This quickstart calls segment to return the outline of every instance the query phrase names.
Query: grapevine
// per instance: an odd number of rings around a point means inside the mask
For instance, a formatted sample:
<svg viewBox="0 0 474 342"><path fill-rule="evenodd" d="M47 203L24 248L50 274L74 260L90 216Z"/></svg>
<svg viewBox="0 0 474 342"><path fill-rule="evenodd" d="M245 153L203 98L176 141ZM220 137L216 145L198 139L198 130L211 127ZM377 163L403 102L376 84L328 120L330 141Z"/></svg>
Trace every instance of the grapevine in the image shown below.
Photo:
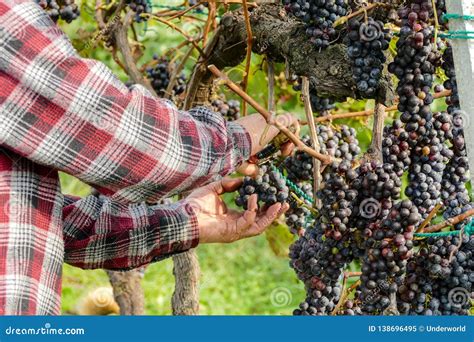
<svg viewBox="0 0 474 342"><path fill-rule="evenodd" d="M365 1L333 0L283 0L276 4L256 4L246 5L184 1L178 6L158 5L156 13L148 0L127 0L117 3L106 1L97 10L104 22L99 24L98 31L112 57L133 84L144 86L151 92L175 102L180 111L203 105L215 114L206 119L224 129L246 119L253 109L264 117L268 126L281 132L262 152L248 158L259 167L254 176L244 176L242 184L231 198L232 206L247 210L250 197L256 196L260 214L275 203L288 204L289 210L276 221L293 240L287 250L292 277L304 283L304 300L292 311L295 315L466 315L471 308L471 301L452 302L452 291L460 290L472 297L474 277L474 241L471 217L474 204L470 198L468 153L464 128L471 113L464 113L461 108L453 49L448 37L445 0ZM163 24L183 41L164 54L155 47L146 47L148 36L140 35L137 28ZM80 15L74 0L36 0L55 22L62 20L69 24ZM280 124L275 115L293 109L307 121L300 130ZM124 28L128 46L121 46L116 37L117 27ZM297 148L288 156L280 152L281 146L290 140ZM231 136L221 147L226 150L237 149ZM263 55L257 67L250 63L252 53ZM236 93L228 98L221 90L222 85ZM268 84L251 83L254 75ZM355 278L353 283L347 284L347 273ZM189 26L200 26L196 32L188 32ZM114 14L122 21L113 23ZM448 223L437 228L439 222L444 220ZM186 69L193 62L193 70Z"/></svg>

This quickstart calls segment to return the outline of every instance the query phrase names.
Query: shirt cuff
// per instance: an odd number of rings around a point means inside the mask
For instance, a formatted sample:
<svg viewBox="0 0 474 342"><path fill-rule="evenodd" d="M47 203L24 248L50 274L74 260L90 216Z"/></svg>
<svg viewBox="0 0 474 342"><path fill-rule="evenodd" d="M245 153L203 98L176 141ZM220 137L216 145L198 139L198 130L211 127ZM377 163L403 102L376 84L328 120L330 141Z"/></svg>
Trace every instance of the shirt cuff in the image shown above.
<svg viewBox="0 0 474 342"><path fill-rule="evenodd" d="M150 262L160 261L176 254L184 252L197 246L199 242L199 230L197 217L191 204L183 200L171 205L165 210L162 206L158 206L154 215L153 225L160 227L167 227L167 229L160 229L160 234L157 238L159 247L159 253Z"/></svg>
<svg viewBox="0 0 474 342"><path fill-rule="evenodd" d="M234 156L233 165L241 164L240 163L249 159L251 155L251 151L252 147L250 134L247 131L243 126L236 122L227 122L227 129L229 134L232 138L235 154Z"/></svg>

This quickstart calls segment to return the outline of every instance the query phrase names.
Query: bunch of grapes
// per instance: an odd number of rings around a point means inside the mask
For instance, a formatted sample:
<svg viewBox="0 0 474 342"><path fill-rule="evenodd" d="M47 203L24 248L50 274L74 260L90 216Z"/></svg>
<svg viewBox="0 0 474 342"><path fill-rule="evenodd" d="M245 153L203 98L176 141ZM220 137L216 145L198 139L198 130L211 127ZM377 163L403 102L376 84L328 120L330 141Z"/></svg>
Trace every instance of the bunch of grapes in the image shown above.
<svg viewBox="0 0 474 342"><path fill-rule="evenodd" d="M58 19L62 19L68 23L70 23L74 20L80 16L80 11L77 5L74 0L35 0L37 4L44 9L54 22L57 22Z"/></svg>
<svg viewBox="0 0 474 342"><path fill-rule="evenodd" d="M401 28L399 41L397 42L398 52L393 63L389 64L389 71L397 76L399 80L397 91L400 97L398 109L402 114L400 118L402 122L406 125L405 129L410 134L410 140L414 141L420 136L425 135L427 130L426 125L432 118L432 113L429 105L433 102L433 95L430 93L434 77L435 67L431 61L433 57L431 40L433 36L433 31L431 27L424 27L420 24L415 24L411 22L405 25ZM410 12L410 18L416 18L417 14L414 12ZM412 25L417 27L418 31L412 30Z"/></svg>
<svg viewBox="0 0 474 342"><path fill-rule="evenodd" d="M311 226L315 222L309 209L293 198L290 193L290 190L282 173L278 170L272 167L270 163L261 166L257 178L245 177L243 184L238 191L238 195L235 200L237 206L247 209L247 202L251 195L257 194L258 198L258 202L264 205L271 205L275 203L289 203L290 207L286 214L286 223L290 231L294 234L298 234ZM307 206L311 206L310 200L313 196L311 183L298 183L297 185L306 196L303 200Z"/></svg>
<svg viewBox="0 0 474 342"><path fill-rule="evenodd" d="M337 32L333 26L336 20L348 13L348 6L345 0L283 0L283 3L287 12L292 14L306 24L306 33L310 38L311 41L317 49L323 49L329 46L331 42L337 39Z"/></svg>
<svg viewBox="0 0 474 342"><path fill-rule="evenodd" d="M386 59L384 51L388 49L391 36L388 30L384 29L384 24L371 18L366 22L360 21L356 19L352 19L349 23L348 28L348 32L344 40L348 46L348 55L352 63L353 77L356 84L357 90L363 97L370 98L375 97Z"/></svg>
<svg viewBox="0 0 474 342"><path fill-rule="evenodd" d="M383 162L392 165L394 171L398 177L402 177L403 173L407 170L411 163L410 154L409 136L404 127L403 123L397 119L390 125L384 127L384 130L382 144L382 148Z"/></svg>
<svg viewBox="0 0 474 342"><path fill-rule="evenodd" d="M243 184L238 191L238 195L235 200L237 206L247 209L247 202L250 196L254 194L258 194L258 202L267 205L271 205L278 202L285 203L289 200L289 189L283 176L277 170L273 170L270 165L261 165L258 176L254 179L248 176L244 178Z"/></svg>
<svg viewBox="0 0 474 342"><path fill-rule="evenodd" d="M463 122L464 118L460 109L457 85L452 49L449 45L443 55L443 62L442 66L448 79L444 83L444 88L451 90L452 92L450 96L445 99L448 106L448 114L445 116L450 116L452 129L449 138L452 146L451 149L452 155L450 157L443 176L442 187L442 196L446 209L443 215L447 218L458 215L474 206L470 202L469 195L466 188L467 176L469 168L464 139Z"/></svg>
<svg viewBox="0 0 474 342"><path fill-rule="evenodd" d="M240 118L240 102L236 100L232 100L226 101L224 96L222 94L220 97L213 100L211 104L214 111L219 113L228 121L234 121Z"/></svg>
<svg viewBox="0 0 474 342"><path fill-rule="evenodd" d="M436 67L439 62L439 55L435 51L432 42L434 30L429 24L429 19L433 12L431 1L427 0L421 0L413 2L399 11L403 24L397 44L398 53L393 63L389 64L389 71L395 74L399 80L397 89L400 99L398 108L401 113L400 118L408 135L408 142L411 148L409 174L409 185L406 190L406 194L419 209L422 216L426 217L440 200L441 183L445 165L445 149L444 141L449 130L449 123L441 116L435 118L430 107L434 97L431 93Z"/></svg>
<svg viewBox="0 0 474 342"><path fill-rule="evenodd" d="M361 164L357 170L357 176L350 185L358 194L357 205L354 206L352 222L352 227L362 230L366 229L369 224L387 216L395 200L399 199L402 185L400 178L395 171L391 164L385 164L375 161L366 161Z"/></svg>
<svg viewBox="0 0 474 342"><path fill-rule="evenodd" d="M474 237L465 234L440 238L429 238L423 242L417 254L407 265L407 275L404 283L399 289L399 308L402 314L421 315L464 315L469 314L471 293L473 289L474 271L473 255L474 251Z"/></svg>
<svg viewBox="0 0 474 342"><path fill-rule="evenodd" d="M135 12L135 22L139 23L143 21L146 21L147 19L142 17L141 14L146 13L150 13L151 11L149 0L126 0L126 2L128 6L131 10Z"/></svg>
<svg viewBox="0 0 474 342"><path fill-rule="evenodd" d="M160 97L164 96L169 85L171 75L170 70L172 66L171 66L169 61L162 59L155 55L153 58L156 64L152 67L148 67L146 70L146 74L152 86L155 91ZM176 83L173 89L173 95L179 95L183 93L186 89L186 78L184 74L180 74L176 79Z"/></svg>
<svg viewBox="0 0 474 342"><path fill-rule="evenodd" d="M416 207L408 200L403 200L395 205L385 219L369 224L364 233L365 239L365 254L362 260L361 270L362 274L360 278L361 282L356 295L361 304L361 309L364 314L376 314L395 313L397 309L396 294L399 286L403 284L406 267L406 262L411 256L413 245L413 234L416 224L419 220L419 215Z"/></svg>
<svg viewBox="0 0 474 342"><path fill-rule="evenodd" d="M349 185L358 177L357 171L353 170L350 163L346 161L342 161L341 163L328 166L323 175L323 180L317 196L321 201L322 205L320 209L321 217L320 216L321 226L327 237L332 237L336 242L342 238L344 233L348 232L350 228L349 222L354 210L358 192Z"/></svg>
<svg viewBox="0 0 474 342"><path fill-rule="evenodd" d="M310 92L310 100L312 109L314 113L320 113L324 115L335 108L335 102L333 98L323 97L319 97L315 91L311 91L313 92Z"/></svg>
<svg viewBox="0 0 474 342"><path fill-rule="evenodd" d="M316 133L318 138L321 153L330 155L336 158L348 161L353 161L361 152L357 138L355 129L346 125L342 125L336 129L330 126L322 125L318 125ZM288 172L289 178L296 181L302 180L307 181L312 180L313 176L313 157L302 151L297 151L293 156L286 158L284 165ZM310 136L304 136L301 140L308 146L312 146Z"/></svg>
<svg viewBox="0 0 474 342"><path fill-rule="evenodd" d="M331 238L326 237L323 228L317 223L311 228L306 230L305 234L296 241L290 248L290 265L295 271L299 279L304 282L307 294L306 300L294 311L294 315L328 315L334 310L341 295L342 290L340 280L343 269L354 259L350 234L346 234L337 241Z"/></svg>

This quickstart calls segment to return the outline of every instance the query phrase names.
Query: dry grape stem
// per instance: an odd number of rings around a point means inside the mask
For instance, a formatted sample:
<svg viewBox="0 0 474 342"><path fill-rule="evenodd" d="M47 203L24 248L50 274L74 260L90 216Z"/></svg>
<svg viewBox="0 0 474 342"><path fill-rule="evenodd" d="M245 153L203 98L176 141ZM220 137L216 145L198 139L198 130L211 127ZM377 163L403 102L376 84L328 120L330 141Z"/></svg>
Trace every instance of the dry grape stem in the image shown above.
<svg viewBox="0 0 474 342"><path fill-rule="evenodd" d="M369 110L355 112L351 112L341 113L332 114L315 118L315 122L322 122L334 120L338 119L353 118L355 117L372 116L375 112L374 108ZM434 99L438 99L452 95L450 90L445 90L441 92L433 95ZM386 108L385 111L388 112L397 111L398 109L397 103L394 105ZM302 122L301 125L306 125L308 122ZM397 98L396 103L399 102Z"/></svg>
<svg viewBox="0 0 474 342"><path fill-rule="evenodd" d="M457 224L461 222L470 217L474 216L474 209L470 209L464 213L446 220L438 224L425 228L422 232L424 233L428 233L437 232L449 226L452 226Z"/></svg>
<svg viewBox="0 0 474 342"><path fill-rule="evenodd" d="M311 140L312 145L316 152L320 152L320 146L319 141L317 135L316 127L310 98L310 86L309 81L307 77L302 77L302 95L306 116L307 120L309 124ZM321 163L317 158L313 158L313 193L315 201L314 206L315 204L316 209L320 207L321 201L317 195L320 186L321 180Z"/></svg>

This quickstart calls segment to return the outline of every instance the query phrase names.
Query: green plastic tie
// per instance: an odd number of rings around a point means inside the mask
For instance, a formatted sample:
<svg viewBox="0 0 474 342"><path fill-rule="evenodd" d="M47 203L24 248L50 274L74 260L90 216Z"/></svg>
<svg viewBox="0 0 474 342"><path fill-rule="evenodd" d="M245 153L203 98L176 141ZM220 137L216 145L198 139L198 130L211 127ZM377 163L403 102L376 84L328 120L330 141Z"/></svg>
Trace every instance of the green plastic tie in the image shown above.
<svg viewBox="0 0 474 342"><path fill-rule="evenodd" d="M450 236L459 235L461 231L462 230L458 230L456 231L443 232L425 233L415 233L414 236L419 237L446 237ZM463 230L465 234L472 235L474 235L474 221L472 218L471 221L465 226Z"/></svg>
<svg viewBox="0 0 474 342"><path fill-rule="evenodd" d="M451 19L459 19L469 21L474 20L474 16L468 15L463 15L451 13L445 13L447 14L443 14L441 18L443 20L449 21Z"/></svg>
<svg viewBox="0 0 474 342"><path fill-rule="evenodd" d="M464 40L474 39L474 31L450 31L447 33L441 33L440 32L439 37L450 39L466 39Z"/></svg>
<svg viewBox="0 0 474 342"><path fill-rule="evenodd" d="M271 167L272 171L276 172L280 177L284 179L288 187L301 197L302 197L310 203L313 204L314 202L313 198L312 198L305 193L301 188L286 177L282 174L280 170L273 165L271 165Z"/></svg>

